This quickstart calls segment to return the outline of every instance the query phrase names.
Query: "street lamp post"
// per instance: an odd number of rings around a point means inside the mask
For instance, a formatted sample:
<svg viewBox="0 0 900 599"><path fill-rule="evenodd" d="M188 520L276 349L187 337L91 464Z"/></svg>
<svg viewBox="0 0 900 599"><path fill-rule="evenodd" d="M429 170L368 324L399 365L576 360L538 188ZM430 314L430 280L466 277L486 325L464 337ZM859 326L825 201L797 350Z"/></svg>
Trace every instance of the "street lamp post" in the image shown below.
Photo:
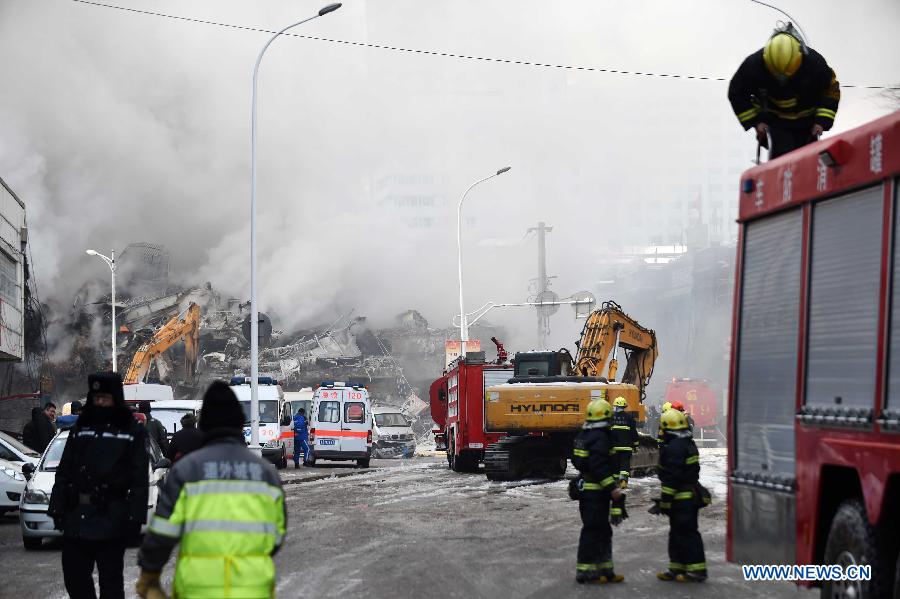
<svg viewBox="0 0 900 599"><path fill-rule="evenodd" d="M105 261L111 270L111 329L112 357L112 371L117 372L116 337L116 295L115 274L116 270L114 250L111 249L110 258L91 249L85 251L89 255L98 257Z"/></svg>
<svg viewBox="0 0 900 599"><path fill-rule="evenodd" d="M461 212L464 201L471 190L476 186L490 179L505 173L509 171L511 167L507 166L486 177L479 180L470 185L463 195L458 205L457 224L458 266L460 317L461 356L465 359L466 353L466 346L468 339L468 326L464 304L462 264L461 239Z"/></svg>
<svg viewBox="0 0 900 599"><path fill-rule="evenodd" d="M342 3L334 3L324 7L314 15L285 27L270 37L260 50L254 66L252 79L251 136L251 195L250 199L251 255L251 333L251 353L250 357L251 383L251 438L250 447L252 451L261 452L259 444L259 416L258 395L259 357L258 334L257 253L256 199L257 127L257 82L260 63L267 49L276 38L290 29L339 9Z"/></svg>

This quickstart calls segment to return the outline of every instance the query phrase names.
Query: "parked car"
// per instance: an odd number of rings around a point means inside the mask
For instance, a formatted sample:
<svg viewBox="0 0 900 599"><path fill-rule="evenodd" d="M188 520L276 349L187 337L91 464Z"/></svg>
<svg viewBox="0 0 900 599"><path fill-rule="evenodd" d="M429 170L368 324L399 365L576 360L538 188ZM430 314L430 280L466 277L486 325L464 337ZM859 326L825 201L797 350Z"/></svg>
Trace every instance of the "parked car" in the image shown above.
<svg viewBox="0 0 900 599"><path fill-rule="evenodd" d="M27 466L23 468L23 472L28 479L20 506L20 523L23 544L26 550L35 550L41 547L43 539L48 538L60 537L63 533L56 529L53 520L48 516L47 512L58 466L70 431L65 430L59 432L47 447L37 467ZM149 489L148 502L148 521L155 510L158 498L159 488L171 464L163 455L156 441L148 436L146 440L146 449L149 457L148 480Z"/></svg>
<svg viewBox="0 0 900 599"><path fill-rule="evenodd" d="M0 460L5 460L10 462L23 464L29 462L36 465L40 458L40 454L34 450L28 447L7 433L0 432Z"/></svg>
<svg viewBox="0 0 900 599"><path fill-rule="evenodd" d="M19 504L25 488L26 480L22 472L22 462L12 462L0 459L0 517L9 511L13 511L19 508Z"/></svg>
<svg viewBox="0 0 900 599"><path fill-rule="evenodd" d="M379 458L413 457L416 449L415 435L411 427L411 422L400 412L396 408L382 407L372 408L373 420L373 452L372 457Z"/></svg>

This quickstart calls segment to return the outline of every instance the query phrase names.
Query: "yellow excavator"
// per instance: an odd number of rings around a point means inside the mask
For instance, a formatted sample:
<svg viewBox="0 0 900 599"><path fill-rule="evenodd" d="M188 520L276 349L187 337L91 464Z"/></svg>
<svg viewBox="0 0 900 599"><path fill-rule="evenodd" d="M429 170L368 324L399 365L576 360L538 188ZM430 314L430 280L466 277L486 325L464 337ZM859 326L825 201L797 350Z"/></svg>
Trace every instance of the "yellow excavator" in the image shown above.
<svg viewBox="0 0 900 599"><path fill-rule="evenodd" d="M531 476L559 477L564 474L575 436L585 421L587 404L599 397L610 402L621 396L628 401L628 409L641 427L647 420L643 403L646 386L649 382L658 353L656 334L626 314L618 304L609 300L590 314L584 326L575 360L565 348L558 351L518 352L514 360L514 377L504 384L485 389L485 431L504 432L508 435L485 449L485 472L489 480L515 480ZM650 472L657 464L658 451L655 439L641 432L639 448L632 457L632 470L636 473ZM626 363L621 382L617 380L619 347L626 353Z"/></svg>
<svg viewBox="0 0 900 599"><path fill-rule="evenodd" d="M196 303L191 302L186 311L175 316L156 332L151 339L146 342L138 349L133 358L124 380L124 384L135 384L142 381L150 369L153 360L182 339L185 344L185 351L186 379L191 380L195 377L200 348L199 346L200 308Z"/></svg>

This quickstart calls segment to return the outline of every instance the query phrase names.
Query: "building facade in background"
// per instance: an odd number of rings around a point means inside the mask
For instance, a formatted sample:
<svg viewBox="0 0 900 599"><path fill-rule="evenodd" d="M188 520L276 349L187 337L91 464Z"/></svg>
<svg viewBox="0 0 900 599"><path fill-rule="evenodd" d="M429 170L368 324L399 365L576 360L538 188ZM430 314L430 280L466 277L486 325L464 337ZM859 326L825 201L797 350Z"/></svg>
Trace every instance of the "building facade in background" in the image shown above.
<svg viewBox="0 0 900 599"><path fill-rule="evenodd" d="M27 241L27 230L25 226L25 205L0 177L0 361L21 361L24 356L24 310L25 296L24 253Z"/></svg>

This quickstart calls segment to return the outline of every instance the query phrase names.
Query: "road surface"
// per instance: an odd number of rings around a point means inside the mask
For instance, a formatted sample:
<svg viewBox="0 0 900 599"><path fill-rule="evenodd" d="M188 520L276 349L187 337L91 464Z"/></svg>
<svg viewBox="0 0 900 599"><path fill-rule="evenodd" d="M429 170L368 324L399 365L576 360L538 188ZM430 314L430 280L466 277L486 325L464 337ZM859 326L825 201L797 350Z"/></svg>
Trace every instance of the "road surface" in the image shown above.
<svg viewBox="0 0 900 599"><path fill-rule="evenodd" d="M441 457L419 457L408 460L374 460L368 471L337 465L283 470L290 524L286 544L276 557L278 572L277 595L283 597L336 597L359 596L375 599L420 598L584 597L673 598L815 597L787 583L749 583L742 580L738 566L724 563L724 453L716 450L702 450L703 481L717 496L713 505L700 512L711 579L703 585L658 582L653 574L666 566L666 520L645 513L650 497L658 494L656 479L634 480L629 495L631 518L615 530L614 557L617 571L626 576L625 584L602 587L577 585L573 580L579 523L577 504L568 499L565 481L488 482L483 475L451 473ZM0 519L0 596L47 599L65 596L58 544L48 544L40 551L24 552L16 513ZM131 595L138 572L133 549L126 554L126 592ZM163 576L168 589L172 571L168 566Z"/></svg>

